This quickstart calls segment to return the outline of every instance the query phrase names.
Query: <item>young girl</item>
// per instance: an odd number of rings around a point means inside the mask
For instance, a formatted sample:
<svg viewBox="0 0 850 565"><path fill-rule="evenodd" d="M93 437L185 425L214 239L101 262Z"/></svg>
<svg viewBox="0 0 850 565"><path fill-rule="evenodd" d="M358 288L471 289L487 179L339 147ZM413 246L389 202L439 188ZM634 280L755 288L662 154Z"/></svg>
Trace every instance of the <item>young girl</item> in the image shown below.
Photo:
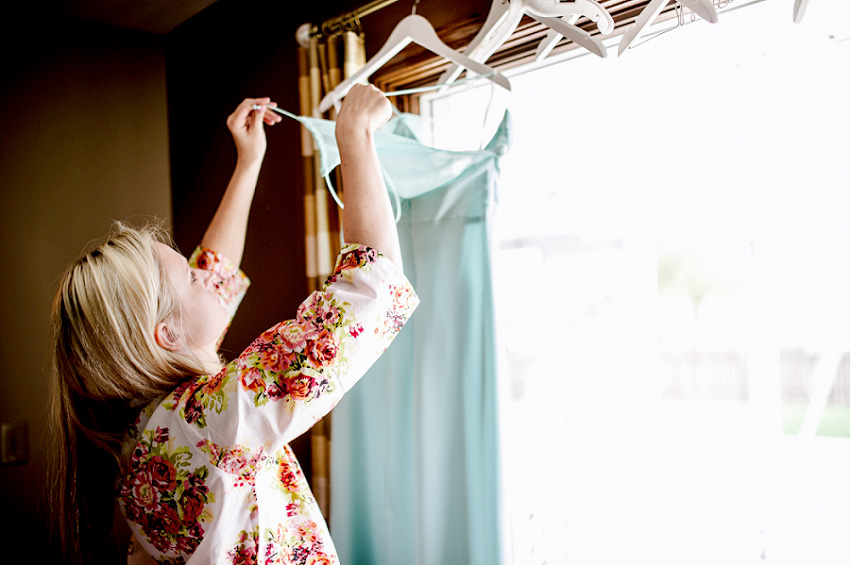
<svg viewBox="0 0 850 565"><path fill-rule="evenodd" d="M264 125L279 122L268 98L245 100L227 120L239 154L234 174L201 244L187 260L174 250L156 228L133 229L119 224L107 240L70 267L61 281L53 308L54 352L51 413L57 442L55 500L61 542L69 563L97 563L110 535L115 500L132 532L130 562L189 563L338 563L324 520L288 443L328 413L388 346L419 302L402 272L398 239L373 140L373 132L392 115L388 100L374 87L358 85L349 93L337 118L336 133L346 194L343 227L346 244L328 281L299 306L296 316L263 332L239 357L224 366L215 351L247 287L248 280L239 269L250 205L266 146Z"/></svg>

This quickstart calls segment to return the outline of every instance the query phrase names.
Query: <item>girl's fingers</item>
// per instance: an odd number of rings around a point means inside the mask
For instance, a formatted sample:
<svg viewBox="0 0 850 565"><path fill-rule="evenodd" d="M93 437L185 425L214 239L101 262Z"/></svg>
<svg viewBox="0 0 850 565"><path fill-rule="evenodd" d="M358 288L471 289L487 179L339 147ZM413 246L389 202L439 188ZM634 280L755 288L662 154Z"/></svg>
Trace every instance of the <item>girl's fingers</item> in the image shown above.
<svg viewBox="0 0 850 565"><path fill-rule="evenodd" d="M270 100L267 98L247 98L239 105L238 110L246 114L249 112L253 111L255 106L261 106L267 104Z"/></svg>
<svg viewBox="0 0 850 565"><path fill-rule="evenodd" d="M274 125L282 120L281 116L271 111L267 110L264 115L264 120L266 124L270 125Z"/></svg>
<svg viewBox="0 0 850 565"><path fill-rule="evenodd" d="M264 115L264 122L269 125L273 125L281 121L282 121L282 117L270 109L278 106L275 102L270 102L266 105L266 109Z"/></svg>
<svg viewBox="0 0 850 565"><path fill-rule="evenodd" d="M242 104L243 104L251 108L255 105L268 105L271 103L271 99L268 97L263 97L261 98L249 98L244 100Z"/></svg>
<svg viewBox="0 0 850 565"><path fill-rule="evenodd" d="M260 98L245 98L234 111L228 119L228 125L232 132L250 129L257 127L261 127L262 123L269 125L273 125L281 121L282 117L270 110L269 107L277 107L276 103L271 101L269 97L264 97Z"/></svg>
<svg viewBox="0 0 850 565"><path fill-rule="evenodd" d="M264 98L246 98L241 102L233 113L234 118L239 119L244 119L255 109L254 107L258 105L266 105L270 103L270 99L266 97Z"/></svg>

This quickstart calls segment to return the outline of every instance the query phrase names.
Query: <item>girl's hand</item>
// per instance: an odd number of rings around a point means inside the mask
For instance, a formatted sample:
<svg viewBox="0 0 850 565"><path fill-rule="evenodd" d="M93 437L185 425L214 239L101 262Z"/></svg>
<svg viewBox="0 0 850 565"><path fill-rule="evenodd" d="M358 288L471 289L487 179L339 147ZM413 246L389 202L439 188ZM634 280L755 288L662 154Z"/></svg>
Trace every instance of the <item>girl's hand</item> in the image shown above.
<svg viewBox="0 0 850 565"><path fill-rule="evenodd" d="M246 164L254 164L262 161L266 150L267 143L263 124L274 125L282 120L281 116L266 108L270 106L275 108L277 104L267 97L262 98L246 98L227 119L227 125L233 137L237 152L238 160ZM260 109L254 109L254 105L260 105Z"/></svg>
<svg viewBox="0 0 850 565"><path fill-rule="evenodd" d="M336 121L336 136L339 143L343 143L350 137L364 134L370 135L392 117L392 107L386 96L373 85L356 84L351 88L344 101Z"/></svg>

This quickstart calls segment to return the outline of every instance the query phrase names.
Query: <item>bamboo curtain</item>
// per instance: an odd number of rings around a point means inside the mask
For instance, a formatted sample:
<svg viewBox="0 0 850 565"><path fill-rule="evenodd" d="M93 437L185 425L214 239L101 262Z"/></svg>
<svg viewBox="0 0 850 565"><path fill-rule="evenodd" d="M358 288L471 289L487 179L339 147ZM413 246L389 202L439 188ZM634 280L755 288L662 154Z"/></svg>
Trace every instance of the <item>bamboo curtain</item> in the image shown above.
<svg viewBox="0 0 850 565"><path fill-rule="evenodd" d="M332 271L335 259L341 249L342 219L340 211L330 196L320 173L320 156L312 136L302 124L301 129L301 142L304 173L305 267L310 291L316 290ZM321 99L344 79L349 77L365 64L363 33L347 29L340 34L327 38L312 38L308 47L298 48L300 109L301 115L334 119L336 114L333 109L325 116L320 115L317 108ZM311 429L311 446L312 490L325 517L329 519L330 501L329 478L330 463L331 419L330 413ZM338 174L334 181L336 190L342 199L343 189Z"/></svg>

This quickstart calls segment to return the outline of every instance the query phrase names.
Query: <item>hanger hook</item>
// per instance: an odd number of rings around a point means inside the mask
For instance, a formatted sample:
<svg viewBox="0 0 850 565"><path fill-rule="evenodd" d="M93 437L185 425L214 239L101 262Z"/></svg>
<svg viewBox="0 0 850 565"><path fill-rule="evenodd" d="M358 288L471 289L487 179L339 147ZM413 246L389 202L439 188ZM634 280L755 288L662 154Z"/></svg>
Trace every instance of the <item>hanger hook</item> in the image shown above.
<svg viewBox="0 0 850 565"><path fill-rule="evenodd" d="M412 15L416 15L416 10L420 0L414 0L413 6L412 9Z"/></svg>
<svg viewBox="0 0 850 565"><path fill-rule="evenodd" d="M653 35L648 36L639 43L633 45L629 45L627 49L633 49L660 36L684 25L685 21L684 12L684 6L677 0L674 9L676 17L676 25L668 29L658 32Z"/></svg>

